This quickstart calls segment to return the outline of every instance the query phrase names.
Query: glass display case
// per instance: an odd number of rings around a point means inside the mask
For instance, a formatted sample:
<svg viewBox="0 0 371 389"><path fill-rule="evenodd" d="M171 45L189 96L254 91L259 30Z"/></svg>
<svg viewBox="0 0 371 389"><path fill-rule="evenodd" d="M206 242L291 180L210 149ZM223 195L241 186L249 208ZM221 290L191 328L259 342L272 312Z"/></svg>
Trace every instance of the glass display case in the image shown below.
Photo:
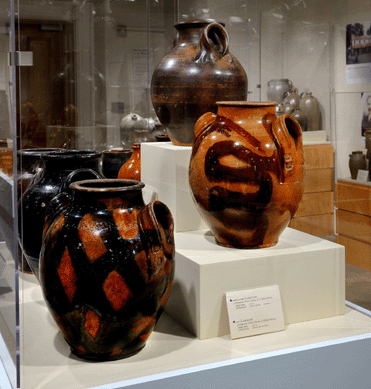
<svg viewBox="0 0 371 389"><path fill-rule="evenodd" d="M30 389L199 387L214 388L243 386L260 387L350 387L364 387L369 374L371 335L371 296L368 292L371 281L371 192L369 160L371 149L371 11L369 1L271 0L189 0L185 1L169 0L1 0L0 43L0 344L0 387ZM102 177L101 161L91 160L104 151L127 156L136 142L141 143L141 179L146 186L144 194L146 205L156 197L168 206L174 218L175 248L175 277L169 299L160 319L148 316L138 324L140 331L158 321L142 352L128 358L92 363L74 354L87 353L83 347L73 354L64 338L69 336L64 314L52 316L48 308L54 305L40 285L44 279L36 276L42 237L47 206L54 196L67 190L76 171L79 180ZM208 65L229 55L229 64L239 62L248 80L244 100L252 102L276 101L276 116L290 114L301 124L304 155L303 199L276 247L248 250L218 246L193 203L188 182L188 168L193 144L182 146L158 140L173 138L171 118L176 107L188 120L214 94L226 101L240 85L229 84L233 70L217 68L217 82L192 79L201 73L198 63L205 61ZM280 286L285 330L239 339L230 339L225 292L258 288L274 284ZM191 20L198 32L190 34L191 46L203 48L194 56L185 79L180 73L165 80L161 104L157 104L154 75L164 57L176 47L187 47L184 23ZM113 270L106 278L104 268L100 268L102 289L116 314L131 294L132 284ZM78 290L77 266L66 253L57 265L55 285L61 284L71 305ZM82 330L89 346L101 335L104 317L90 309L69 320ZM56 183L47 182L54 195L46 201L36 196L26 208L21 204L25 193L46 174L48 163L59 175ZM92 157L90 162L63 160L57 170L55 160L63 154L77 153ZM92 231L87 240L94 242L89 262L93 266L102 247ZM164 70L185 67L183 58L168 60ZM41 243L36 249L25 247L27 241ZM194 92L181 88L189 83ZM110 356L121 355L116 348Z"/></svg>

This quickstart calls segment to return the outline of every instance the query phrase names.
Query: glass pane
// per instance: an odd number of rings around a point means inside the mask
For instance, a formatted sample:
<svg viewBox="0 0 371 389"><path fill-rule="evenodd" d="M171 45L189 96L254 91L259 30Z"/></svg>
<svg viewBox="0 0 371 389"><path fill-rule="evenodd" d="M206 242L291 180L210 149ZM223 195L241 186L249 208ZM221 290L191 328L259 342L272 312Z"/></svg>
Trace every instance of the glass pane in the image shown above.
<svg viewBox="0 0 371 389"><path fill-rule="evenodd" d="M15 105L15 86L14 82L15 66L9 66L9 52L14 50L14 14L13 3L6 1L0 1L0 11L2 15L0 26L0 357L2 364L0 362L0 383L6 388L16 388L18 383L17 377L18 357L17 349L19 344L18 339L18 262L17 239L15 233L15 209L14 204L16 204L14 182L17 176L15 167L16 153L14 130L15 114L13 109Z"/></svg>

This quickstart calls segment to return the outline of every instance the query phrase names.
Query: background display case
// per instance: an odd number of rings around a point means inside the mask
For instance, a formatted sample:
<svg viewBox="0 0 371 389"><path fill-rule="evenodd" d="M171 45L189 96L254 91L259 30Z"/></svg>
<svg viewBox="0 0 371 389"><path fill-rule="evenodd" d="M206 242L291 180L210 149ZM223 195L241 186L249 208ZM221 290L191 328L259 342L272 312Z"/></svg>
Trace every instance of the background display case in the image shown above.
<svg viewBox="0 0 371 389"><path fill-rule="evenodd" d="M350 177L349 154L357 150L367 153L362 122L367 115L367 100L371 92L371 10L369 1L269 0L239 0L228 2L221 0L35 0L0 0L0 41L0 359L0 386L27 389L200 387L278 387L364 387L371 377L369 372L371 337L371 243L370 239L371 209L370 183L366 167L355 180ZM159 62L173 47L175 36L174 22L198 18L223 21L229 37L229 50L239 60L248 77L247 100L267 101L269 80L290 79L299 95L310 92L319 101L320 115L318 131L305 131L303 135L305 158L305 193L291 224L296 243L285 236L287 256L293 251L304 253L294 265L284 261L262 274L257 264L275 254L249 259L254 265L249 287L281 282L292 286L284 291L285 331L231 341L225 327L225 307L216 304L216 314L206 309L202 313L221 321L211 329L214 336L201 340L196 327L204 328L206 321L198 323L197 301L203 301L204 290L185 274L188 290L174 289L174 296L143 351L129 359L94 364L74 358L46 307L39 284L34 275L20 272L21 251L18 242L18 223L17 202L23 191L17 183L23 158L17 159L17 151L30 148L96 149L100 151L132 146L132 137L127 137L122 119L133 113L142 118L149 142L141 148L149 168L141 173L149 189L153 188L177 218L178 270L186 274L190 269L184 258L191 258L193 276L208 279L207 294L214 292L213 281L231 289L225 280L210 280L211 275L218 274L217 262L225 253L199 245L214 258L201 261L199 253L188 254L188 233L198 234L206 228L195 212L183 206L188 201L187 160L190 147L179 152L169 144L166 158L173 158L165 173L156 172L157 160L165 149L153 142L156 131L161 133L152 104L150 88L152 75ZM326 256L322 264L316 253L324 248L339 252L339 258ZM305 312L304 299L312 299L311 312ZM341 258L343 251L336 243L345 246L345 269ZM234 252L227 257L232 263L239 255ZM293 274L296 265L303 270Z"/></svg>

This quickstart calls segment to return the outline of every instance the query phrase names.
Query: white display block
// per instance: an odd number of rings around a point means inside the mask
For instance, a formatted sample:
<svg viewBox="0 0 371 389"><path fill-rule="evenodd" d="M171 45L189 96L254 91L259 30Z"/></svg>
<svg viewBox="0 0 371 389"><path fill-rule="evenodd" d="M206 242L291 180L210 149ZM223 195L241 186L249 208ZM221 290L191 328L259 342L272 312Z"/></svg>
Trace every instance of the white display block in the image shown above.
<svg viewBox="0 0 371 389"><path fill-rule="evenodd" d="M188 146L176 146L169 142L150 142L141 144L141 179L145 184L155 188L158 194L158 198L168 206L173 216L175 225L175 231L180 232L204 229L207 228L193 201L190 190L188 176L188 171L192 148Z"/></svg>
<svg viewBox="0 0 371 389"><path fill-rule="evenodd" d="M327 139L326 131L322 130L320 131L304 131L302 134L303 145L323 144L330 143Z"/></svg>
<svg viewBox="0 0 371 389"><path fill-rule="evenodd" d="M285 325L344 314L345 298L345 250L343 246L287 227L281 236L277 245L269 248L244 250L222 247L216 244L214 237L209 230L175 233L176 256L175 261L175 279L170 297L165 309L167 313L200 339L212 338L229 334L227 310L224 294L227 292L273 285L278 285L281 293Z"/></svg>

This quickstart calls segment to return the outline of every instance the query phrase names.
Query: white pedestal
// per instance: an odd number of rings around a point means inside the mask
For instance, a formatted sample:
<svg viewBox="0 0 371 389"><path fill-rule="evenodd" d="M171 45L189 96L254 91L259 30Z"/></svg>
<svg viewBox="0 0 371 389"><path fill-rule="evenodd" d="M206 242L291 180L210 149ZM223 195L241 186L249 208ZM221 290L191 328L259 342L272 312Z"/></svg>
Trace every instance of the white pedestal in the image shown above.
<svg viewBox="0 0 371 389"><path fill-rule="evenodd" d="M169 207L174 218L176 232L190 231L195 230L206 229L207 227L195 206L191 195L188 178L188 171L192 147L174 146L171 142L141 143L141 180L146 184L156 189L159 199Z"/></svg>
<svg viewBox="0 0 371 389"><path fill-rule="evenodd" d="M250 250L242 250L222 247L217 245L213 235L208 230L177 233L175 237L176 252L175 279L172 291L165 311L200 339L212 338L229 334L228 320L224 293L230 291L247 289L277 284L280 289L282 299L285 324L290 324L339 315L344 313L345 297L345 254L344 247L339 245L293 229L287 228L282 235L277 245L269 248Z"/></svg>

